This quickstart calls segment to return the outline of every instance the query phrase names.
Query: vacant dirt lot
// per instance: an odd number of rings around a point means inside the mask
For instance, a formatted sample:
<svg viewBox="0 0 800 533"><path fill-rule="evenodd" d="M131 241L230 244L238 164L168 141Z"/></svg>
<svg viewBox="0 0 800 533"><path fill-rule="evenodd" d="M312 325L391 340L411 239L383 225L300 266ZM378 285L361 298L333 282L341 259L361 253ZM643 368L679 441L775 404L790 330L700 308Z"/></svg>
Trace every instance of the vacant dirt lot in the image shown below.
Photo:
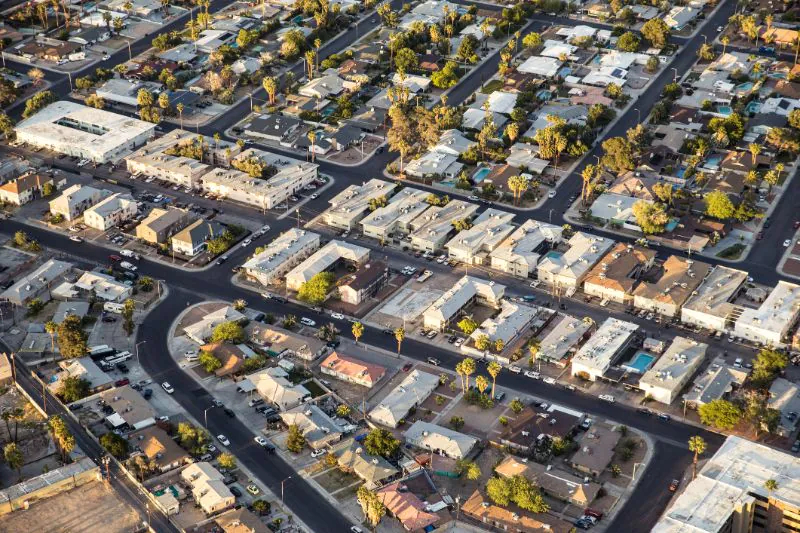
<svg viewBox="0 0 800 533"><path fill-rule="evenodd" d="M27 511L17 511L0 519L0 533L10 532L41 531L70 533L108 531L132 531L138 523L139 519L136 512L119 498L114 491L108 488L102 482L92 482L35 504Z"/></svg>

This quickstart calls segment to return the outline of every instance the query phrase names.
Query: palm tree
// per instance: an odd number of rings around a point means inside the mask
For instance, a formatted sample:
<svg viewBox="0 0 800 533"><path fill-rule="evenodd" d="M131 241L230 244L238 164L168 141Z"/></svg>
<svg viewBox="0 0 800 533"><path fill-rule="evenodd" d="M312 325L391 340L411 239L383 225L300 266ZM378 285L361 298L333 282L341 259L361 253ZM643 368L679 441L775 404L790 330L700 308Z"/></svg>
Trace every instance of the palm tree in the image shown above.
<svg viewBox="0 0 800 533"><path fill-rule="evenodd" d="M521 196L528 188L528 181L525 177L518 175L513 175L508 178L508 188L512 190L514 201L515 206L518 200Z"/></svg>
<svg viewBox="0 0 800 533"><path fill-rule="evenodd" d="M315 160L315 150L316 132L312 130L307 133L307 136L311 144L310 148L311 152L311 156L312 164Z"/></svg>
<svg viewBox="0 0 800 533"><path fill-rule="evenodd" d="M464 362L463 360L456 364L455 369L461 380L462 388L462 392L466 392L465 376L464 367ZM5 415L5 413L2 414Z"/></svg>
<svg viewBox="0 0 800 533"><path fill-rule="evenodd" d="M478 390L481 394L484 394L489 385L488 377L487 379L484 375L480 375L476 377L476 386Z"/></svg>
<svg viewBox="0 0 800 533"><path fill-rule="evenodd" d="M703 438L699 436L692 436L688 442L688 447L690 451L694 453L693 462L693 481L696 477L697 464L699 456L703 454L707 450L707 445Z"/></svg>
<svg viewBox="0 0 800 533"><path fill-rule="evenodd" d="M502 367L500 364L495 361L491 361L487 367L487 371L492 378L492 396L494 397L495 394L496 380L497 377L501 371Z"/></svg>
<svg viewBox="0 0 800 533"><path fill-rule="evenodd" d="M313 79L314 66L315 54L313 50L309 50L305 52L305 57L307 68L309 81Z"/></svg>
<svg viewBox="0 0 800 533"><path fill-rule="evenodd" d="M533 366L533 364L537 359L538 354L540 350L541 344L538 339L532 339L530 342L528 347L530 356L529 363L530 366Z"/></svg>
<svg viewBox="0 0 800 533"><path fill-rule="evenodd" d="M470 358L463 359L464 366L463 364L463 370L466 380L467 389L469 388L470 380L470 376L475 373L476 369L476 363L474 359Z"/></svg>
<svg viewBox="0 0 800 533"><path fill-rule="evenodd" d="M353 335L355 339L357 345L360 338L363 334L364 332L364 328L363 324L359 322L354 322L351 329Z"/></svg>
<svg viewBox="0 0 800 533"><path fill-rule="evenodd" d="M179 115L180 125L180 129L183 130L183 127L182 114L185 108L184 104L182 103L178 103L176 107L177 112L178 111Z"/></svg>
<svg viewBox="0 0 800 533"><path fill-rule="evenodd" d="M770 500L773 492L778 489L778 482L774 479L770 478L764 482L764 486L768 491Z"/></svg>
<svg viewBox="0 0 800 533"><path fill-rule="evenodd" d="M506 126L505 131L506 136L512 145L518 137L519 133L519 126L516 122L512 122Z"/></svg>
<svg viewBox="0 0 800 533"><path fill-rule="evenodd" d="M730 38L726 35L720 39L720 41L723 45L723 51L722 53L724 56L727 45L730 43Z"/></svg>
<svg viewBox="0 0 800 533"><path fill-rule="evenodd" d="M314 46L316 51L315 57L316 55L316 68L319 73L319 51L322 43L321 39L317 38L316 38L314 42Z"/></svg>
<svg viewBox="0 0 800 533"><path fill-rule="evenodd" d="M54 340L58 327L56 323L52 321L48 321L45 325L45 331L50 335L51 339L51 352L53 355L55 361L55 349Z"/></svg>
<svg viewBox="0 0 800 533"><path fill-rule="evenodd" d="M761 153L762 147L761 145L754 143L750 143L748 147L749 152L751 153L752 159L752 165L756 165L757 156Z"/></svg>
<svg viewBox="0 0 800 533"><path fill-rule="evenodd" d="M403 327L399 327L394 330L394 335L397 342L397 353L399 354L401 350L402 343L405 337L405 331Z"/></svg>
<svg viewBox="0 0 800 533"><path fill-rule="evenodd" d="M278 86L276 79L273 77L265 77L262 81L262 85L264 89L267 93L269 98L270 105L275 105L275 97L277 92Z"/></svg>

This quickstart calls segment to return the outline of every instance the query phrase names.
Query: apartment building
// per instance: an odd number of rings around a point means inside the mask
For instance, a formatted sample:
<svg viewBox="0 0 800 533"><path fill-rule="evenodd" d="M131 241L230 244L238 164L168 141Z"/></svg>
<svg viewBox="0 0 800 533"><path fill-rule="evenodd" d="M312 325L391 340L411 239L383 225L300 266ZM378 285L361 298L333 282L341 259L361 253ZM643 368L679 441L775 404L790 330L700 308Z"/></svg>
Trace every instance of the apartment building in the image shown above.
<svg viewBox="0 0 800 533"><path fill-rule="evenodd" d="M565 368L569 361L571 355L587 337L594 327L593 322L568 315L560 315L552 321L552 327L540 341L540 347L535 357L536 361L544 361Z"/></svg>
<svg viewBox="0 0 800 533"><path fill-rule="evenodd" d="M460 221L469 221L478 209L478 205L458 200L452 200L443 206L432 206L411 222L411 245L413 249L422 251L433 252L439 251L443 247L449 236L456 232L454 224Z"/></svg>
<svg viewBox="0 0 800 533"><path fill-rule="evenodd" d="M344 241L333 240L318 250L286 274L286 285L289 290L298 291L303 284L318 274L329 270L344 262L357 266L364 264L369 258L369 249Z"/></svg>
<svg viewBox="0 0 800 533"><path fill-rule="evenodd" d="M162 244L168 242L169 238L189 224L192 219L192 215L184 209L172 208L163 209L159 208L154 208L139 224L136 228L136 237L145 242L152 244Z"/></svg>
<svg viewBox="0 0 800 533"><path fill-rule="evenodd" d="M581 232L576 232L567 242L568 249L564 252L553 250L547 253L538 265L537 272L539 280L545 283L561 288L578 288L590 270L612 246L614 242L607 238L595 236Z"/></svg>
<svg viewBox="0 0 800 533"><path fill-rule="evenodd" d="M174 252L188 257L192 257L200 253L206 248L208 240L221 236L225 229L222 225L216 222L203 219L199 219L174 235L171 239L171 245Z"/></svg>
<svg viewBox="0 0 800 533"><path fill-rule="evenodd" d="M267 245L262 252L256 254L246 261L242 267L247 276L266 286L279 281L291 270L320 247L320 235L315 233L297 228L293 228L283 233Z"/></svg>
<svg viewBox="0 0 800 533"><path fill-rule="evenodd" d="M357 306L375 296L381 289L387 285L389 278L389 271L388 264L384 261L371 261L360 266L356 272L347 276L339 281L338 287L341 301L349 305Z"/></svg>
<svg viewBox="0 0 800 533"><path fill-rule="evenodd" d="M749 308L744 308L736 320L733 333L737 336L757 343L780 348L791 342L790 333L794 328L800 315L800 286L784 281L779 281L764 301L757 309Z"/></svg>
<svg viewBox="0 0 800 533"><path fill-rule="evenodd" d="M563 227L528 219L495 249L489 254L491 267L502 272L526 279L535 272L542 253L561 242Z"/></svg>
<svg viewBox="0 0 800 533"><path fill-rule="evenodd" d="M708 345L683 336L676 336L666 350L642 377L639 382L639 388L648 396L652 397L656 401L669 405L675 400L705 359Z"/></svg>
<svg viewBox="0 0 800 533"><path fill-rule="evenodd" d="M584 282L584 292L588 295L596 296L602 300L606 300L623 304L631 304L633 300L633 290L641 275L652 267L657 251L623 243L618 243L600 261L589 273Z"/></svg>
<svg viewBox="0 0 800 533"><path fill-rule="evenodd" d="M466 264L488 265L490 254L516 229L512 224L514 214L490 208L485 211L474 220L471 228L461 231L445 245L450 258Z"/></svg>
<svg viewBox="0 0 800 533"><path fill-rule="evenodd" d="M633 301L636 308L650 311L666 317L675 317L680 312L681 308L701 283L712 267L708 264L671 255L664 263L657 268L653 268L643 280L633 290Z"/></svg>
<svg viewBox="0 0 800 533"><path fill-rule="evenodd" d="M65 189L59 197L49 202L50 212L54 215L61 214L65 220L71 221L80 216L91 206L112 195L111 191L104 189L97 189L93 187L76 184Z"/></svg>
<svg viewBox="0 0 800 533"><path fill-rule="evenodd" d="M84 214L84 221L87 226L103 231L116 227L130 220L135 217L138 211L137 203L131 195L126 193L115 193L86 210Z"/></svg>
<svg viewBox="0 0 800 533"><path fill-rule="evenodd" d="M411 222L431 207L426 200L430 193L415 188L404 188L389 199L389 203L385 206L377 209L365 216L360 222L363 235L384 241L392 238L396 239L408 234L411 230Z"/></svg>
<svg viewBox="0 0 800 533"><path fill-rule="evenodd" d="M439 297L423 314L423 326L428 329L442 330L459 317L461 312L474 303L495 308L499 307L505 291L505 286L497 283L470 276L464 276L451 288Z"/></svg>
<svg viewBox="0 0 800 533"><path fill-rule="evenodd" d="M128 171L133 174L152 177L185 187L194 189L198 186L200 178L211 169L210 165L200 159L178 154L183 153L179 147L197 143L197 135L188 131L174 130L161 137L152 141L126 158L126 166ZM238 154L239 146L235 148ZM205 152L198 150L201 154Z"/></svg>
<svg viewBox="0 0 800 533"><path fill-rule="evenodd" d="M748 277L747 272L720 265L714 267L692 294L681 310L681 321L686 324L721 332L731 331L734 327L736 320L741 313L741 308L733 303L736 297L741 291Z"/></svg>
<svg viewBox="0 0 800 533"><path fill-rule="evenodd" d="M388 201L392 195L395 187L391 182L377 179L373 179L360 185L350 185L330 200L330 207L322 214L324 223L333 227L348 231L356 229L357 225L370 211L371 203L377 201Z"/></svg>
<svg viewBox="0 0 800 533"><path fill-rule="evenodd" d="M608 318L577 352L572 360L571 375L587 378L591 381L595 381L604 375L607 370L613 365L632 340L635 332L640 328L637 324L627 322L614 318Z"/></svg>

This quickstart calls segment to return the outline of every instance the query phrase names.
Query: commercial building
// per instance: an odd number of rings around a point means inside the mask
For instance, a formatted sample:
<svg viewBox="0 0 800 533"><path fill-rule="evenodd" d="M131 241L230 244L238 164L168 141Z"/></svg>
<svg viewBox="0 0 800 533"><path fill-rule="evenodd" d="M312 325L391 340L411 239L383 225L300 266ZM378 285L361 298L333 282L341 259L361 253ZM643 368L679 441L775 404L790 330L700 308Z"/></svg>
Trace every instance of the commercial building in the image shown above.
<svg viewBox="0 0 800 533"><path fill-rule="evenodd" d="M358 222L364 218L369 211L371 202L381 199L389 200L395 187L393 183L377 179L373 179L361 185L350 185L330 200L330 206L323 214L324 223L333 227L345 230L354 230Z"/></svg>
<svg viewBox="0 0 800 533"><path fill-rule="evenodd" d="M95 271L88 271L83 273L76 283L74 283L73 288L79 290L80 294L87 297L93 295L98 299L107 302L121 302L129 298L132 293L132 288L124 283L117 281L114 277L104 273Z"/></svg>
<svg viewBox="0 0 800 533"><path fill-rule="evenodd" d="M629 305L633 300L633 289L641 274L651 268L656 255L656 251L619 242L588 274L584 282L584 292L588 295L596 296L602 300L606 300Z"/></svg>
<svg viewBox="0 0 800 533"><path fill-rule="evenodd" d="M190 223L192 217L189 212L183 209L173 208L162 209L160 208L154 208L140 223L136 228L136 237L145 242L152 244L160 244L168 242L171 237Z"/></svg>
<svg viewBox="0 0 800 533"><path fill-rule="evenodd" d="M653 533L674 533L688 531L703 533L751 533L796 531L800 526L800 495L796 481L800 478L800 459L776 449L735 436L730 436L700 470L696 478L682 491L652 530ZM771 490L765 487L767 480L774 480L777 487Z"/></svg>
<svg viewBox="0 0 800 533"><path fill-rule="evenodd" d="M115 193L86 210L84 214L84 222L88 226L101 231L106 231L123 223L128 221L137 215L138 209L137 203L131 195L126 193Z"/></svg>
<svg viewBox="0 0 800 533"><path fill-rule="evenodd" d="M589 271L611 247L614 243L611 239L595 236L581 232L576 232L567 242L568 248L565 252L553 251L548 252L538 265L537 269L538 279L543 282L561 288L578 288Z"/></svg>
<svg viewBox="0 0 800 533"><path fill-rule="evenodd" d="M318 274L329 270L344 262L357 266L365 263L369 257L369 249L344 241L332 240L286 274L286 285L289 290L298 291L303 284Z"/></svg>
<svg viewBox="0 0 800 533"><path fill-rule="evenodd" d="M619 355L625 350L632 339L634 334L639 328L637 324L623 321L615 318L607 318L598 329L581 348L572 359L571 375L587 377L591 382L603 376L606 371L612 366Z"/></svg>
<svg viewBox="0 0 800 533"><path fill-rule="evenodd" d="M794 328L800 315L800 286L784 281L780 281L757 309L744 308L735 322L734 331L735 335L754 342L775 347L784 347L788 340L791 344L790 333Z"/></svg>
<svg viewBox="0 0 800 533"><path fill-rule="evenodd" d="M747 272L718 265L705 278L685 304L681 310L681 322L703 328L723 332L732 330L737 318L741 312L741 308L733 303L736 297L744 286L748 276Z"/></svg>
<svg viewBox="0 0 800 533"><path fill-rule="evenodd" d="M452 200L443 206L432 206L411 222L411 246L416 250L434 252L442 248L450 235L455 232L454 224L459 221L469 221L478 209L478 205L458 200Z"/></svg>
<svg viewBox="0 0 800 533"><path fill-rule="evenodd" d="M439 376L420 371L415 369L374 408L369 413L369 418L375 422L395 429L408 414L412 407L420 406L439 385Z"/></svg>
<svg viewBox="0 0 800 533"><path fill-rule="evenodd" d="M310 391L301 385L296 385L287 379L289 374L281 367L271 367L249 375L247 378L255 387L258 392L264 399L277 406L280 410L285 411L293 408L301 404L307 398L311 396Z"/></svg>
<svg viewBox="0 0 800 533"><path fill-rule="evenodd" d="M744 383L750 372L747 368L736 368L722 356L718 356L709 366L707 370L696 378L692 387L683 397L685 402L690 406L696 408L716 400L724 398Z"/></svg>
<svg viewBox="0 0 800 533"><path fill-rule="evenodd" d="M534 220L528 219L509 236L500 246L490 253L491 268L519 277L528 278L535 270L542 253L548 248L561 242L563 227L539 222Z"/></svg>
<svg viewBox="0 0 800 533"><path fill-rule="evenodd" d="M654 400L669 405L675 400L705 359L708 345L686 337L676 336L669 347L645 373L639 381L639 388L644 392L645 396L650 396Z"/></svg>
<svg viewBox="0 0 800 533"><path fill-rule="evenodd" d="M50 301L50 290L56 283L64 278L72 269L72 264L54 259L50 259L30 273L21 278L6 290L0 294L0 298L11 302L17 305L24 305L34 298L38 298L44 301Z"/></svg>
<svg viewBox="0 0 800 533"><path fill-rule="evenodd" d="M307 405L301 405L280 414L282 420L287 426L296 425L304 436L309 447L315 450L321 450L326 446L340 440L343 434L343 429L323 411L316 405L311 404Z"/></svg>
<svg viewBox="0 0 800 533"><path fill-rule="evenodd" d="M445 245L450 258L466 264L486 265L490 263L489 256L506 238L515 228L512 224L514 214L490 208L485 211L473 221L472 227L461 231Z"/></svg>
<svg viewBox="0 0 800 533"><path fill-rule="evenodd" d="M55 215L61 214L65 220L70 221L78 217L93 205L112 194L109 190L76 184L65 189L59 197L49 202L50 212Z"/></svg>
<svg viewBox="0 0 800 533"><path fill-rule="evenodd" d="M334 350L320 365L320 369L322 373L347 382L356 384L371 388L384 376L386 371L385 367L376 364L370 363L348 356L342 356Z"/></svg>
<svg viewBox="0 0 800 533"><path fill-rule="evenodd" d="M397 239L411 232L411 222L431 207L425 200L431 193L413 188L404 188L390 198L388 204L375 210L361 220L362 233L366 236L381 240L387 240L393 238Z"/></svg>
<svg viewBox="0 0 800 533"><path fill-rule="evenodd" d="M464 276L451 288L440 296L423 314L423 324L426 329L444 330L468 306L474 303L495 308L499 307L505 291L505 286L497 283L470 276Z"/></svg>
<svg viewBox="0 0 800 533"><path fill-rule="evenodd" d="M128 385L104 391L99 395L114 412L106 417L106 421L115 429L126 425L132 429L138 430L155 424L155 410L143 396Z"/></svg>
<svg viewBox="0 0 800 533"><path fill-rule="evenodd" d="M406 442L413 446L427 450L434 454L440 454L455 459L462 459L466 457L478 442L476 438L438 425L418 420L404 433Z"/></svg>
<svg viewBox="0 0 800 533"><path fill-rule="evenodd" d="M600 476L614 456L615 448L621 437L621 433L614 428L599 424L594 424L589 430L582 434L578 441L579 448L570 460L570 465L579 471L589 474L594 477Z"/></svg>
<svg viewBox="0 0 800 533"><path fill-rule="evenodd" d="M711 268L709 264L687 259L677 256L671 256L657 269L652 269L648 276L633 290L634 300L634 307L669 317L674 317L681 311L681 307L698 287Z"/></svg>
<svg viewBox="0 0 800 533"><path fill-rule="evenodd" d="M155 134L155 124L68 101L60 101L51 104L18 124L15 128L18 141L47 149L70 156L83 158L101 164L117 161L136 148L142 145Z"/></svg>
<svg viewBox="0 0 800 533"><path fill-rule="evenodd" d="M357 306L373 297L388 284L389 276L389 269L388 264L384 261L371 261L360 266L355 273L347 275L345 278L339 280L338 284L339 294L342 302L350 305Z"/></svg>
<svg viewBox="0 0 800 533"><path fill-rule="evenodd" d="M150 142L146 146L125 158L128 172L136 175L149 176L185 187L196 188L201 177L209 171L210 165L200 160L183 155L179 155L177 148L197 142L197 135L187 131L174 130L161 137ZM239 147L235 145L235 150L238 154Z"/></svg>
<svg viewBox="0 0 800 533"><path fill-rule="evenodd" d="M171 240L171 245L174 252L188 257L192 257L200 253L206 248L208 240L221 236L225 229L222 225L216 222L203 219L199 219L174 235Z"/></svg>
<svg viewBox="0 0 800 533"><path fill-rule="evenodd" d="M540 347L536 355L536 361L545 361L564 368L569 362L570 356L585 339L593 327L594 323L568 315L560 315L552 321L553 326L540 341Z"/></svg>
<svg viewBox="0 0 800 533"><path fill-rule="evenodd" d="M182 480L191 487L191 491L195 502L202 508L206 515L211 515L229 508L235 504L235 498L224 481L224 476L208 462L199 462L187 466L181 473Z"/></svg>
<svg viewBox="0 0 800 533"><path fill-rule="evenodd" d="M297 228L292 228L283 233L267 245L263 251L255 255L246 261L242 267L247 276L266 286L283 279L288 272L320 247L320 235L315 233Z"/></svg>
<svg viewBox="0 0 800 533"><path fill-rule="evenodd" d="M9 181L0 185L0 202L7 203L19 206L26 204L43 195L43 189L47 183L55 188L55 182L52 176L36 173L29 173L25 175Z"/></svg>

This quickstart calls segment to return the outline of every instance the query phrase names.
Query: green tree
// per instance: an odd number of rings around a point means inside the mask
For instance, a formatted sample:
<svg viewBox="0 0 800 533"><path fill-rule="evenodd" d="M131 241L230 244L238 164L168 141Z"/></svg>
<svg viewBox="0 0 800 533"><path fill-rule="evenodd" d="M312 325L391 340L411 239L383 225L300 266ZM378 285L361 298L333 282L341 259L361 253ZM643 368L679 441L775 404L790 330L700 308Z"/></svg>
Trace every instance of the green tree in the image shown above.
<svg viewBox="0 0 800 533"><path fill-rule="evenodd" d="M514 413L519 414L524 408L524 404L519 398L515 398L510 402L509 406L512 410Z"/></svg>
<svg viewBox="0 0 800 533"><path fill-rule="evenodd" d="M444 66L440 70L436 71L431 74L431 82L436 88L443 89L447 89L457 84L459 79L458 72L458 65L453 61L447 61Z"/></svg>
<svg viewBox="0 0 800 533"><path fill-rule="evenodd" d="M650 56L646 64L646 68L647 72L652 74L657 72L660 67L660 62L656 56Z"/></svg>
<svg viewBox="0 0 800 533"><path fill-rule="evenodd" d="M368 454L373 455L387 457L391 457L395 455L399 449L400 443L389 430L381 428L374 428L369 432L364 440L364 445Z"/></svg>
<svg viewBox="0 0 800 533"><path fill-rule="evenodd" d="M490 338L486 335L479 335L474 341L475 347L481 351L485 351L489 349L491 343Z"/></svg>
<svg viewBox="0 0 800 533"><path fill-rule="evenodd" d="M386 513L386 509L381 499L375 493L371 491L363 484L357 491L357 498L362 508L366 521L374 532L382 518Z"/></svg>
<svg viewBox="0 0 800 533"><path fill-rule="evenodd" d="M718 429L732 430L742 418L744 414L741 408L737 405L725 399L717 399L701 406L698 411L702 422L705 424L710 425Z"/></svg>
<svg viewBox="0 0 800 533"><path fill-rule="evenodd" d="M497 376L501 373L502 367L497 361L491 361L487 366L487 373L491 376L492 380L492 389L491 394L493 398L495 396L496 382Z"/></svg>
<svg viewBox="0 0 800 533"><path fill-rule="evenodd" d="M465 422L463 418L464 417L457 416L453 415L455 416L452 416L449 422L450 426L457 430L461 429L464 426Z"/></svg>
<svg viewBox="0 0 800 533"><path fill-rule="evenodd" d="M703 61L712 61L715 57L715 53L713 47L710 43L705 43L701 45L697 52L699 59Z"/></svg>
<svg viewBox="0 0 800 533"><path fill-rule="evenodd" d="M478 375L476 378L476 387L480 393L480 394L484 394L486 390L489 386L489 381L486 377L482 375Z"/></svg>
<svg viewBox="0 0 800 533"><path fill-rule="evenodd" d="M211 351L201 350L199 354L198 361L201 367L208 373L212 373L222 367L222 363Z"/></svg>
<svg viewBox="0 0 800 533"><path fill-rule="evenodd" d="M364 325L360 322L353 322L351 330L353 335L355 339L357 345L359 340L362 335L363 335L364 331Z"/></svg>
<svg viewBox="0 0 800 533"><path fill-rule="evenodd" d="M211 342L226 342L236 344L242 343L245 339L245 335L243 327L237 322L233 321L229 321L220 324L215 327L212 333Z"/></svg>
<svg viewBox="0 0 800 533"><path fill-rule="evenodd" d="M531 32L524 37L522 41L523 46L528 49L531 50L535 49L542 45L542 39L541 35L535 32Z"/></svg>
<svg viewBox="0 0 800 533"><path fill-rule="evenodd" d="M123 304L122 316L123 318L123 327L127 334L130 335L133 333L134 328L134 324L133 317L135 309L135 301L129 298Z"/></svg>
<svg viewBox="0 0 800 533"><path fill-rule="evenodd" d="M632 207L632 211L638 225L644 234L656 234L663 233L665 226L669 221L669 217L664 208L663 204L657 203L650 203L644 200L637 200Z"/></svg>
<svg viewBox="0 0 800 533"><path fill-rule="evenodd" d="M782 370L788 366L789 358L787 354L770 348L762 348L757 354L753 364L753 370L750 379L757 386L763 388L767 388Z"/></svg>
<svg viewBox="0 0 800 533"><path fill-rule="evenodd" d="M56 351L55 346L55 336L58 330L58 324L57 324L51 320L45 323L45 331L50 335L51 341L51 353L55 356Z"/></svg>
<svg viewBox="0 0 800 533"><path fill-rule="evenodd" d="M397 72L406 73L413 71L418 67L418 61L417 54L409 48L400 48L394 55L395 68Z"/></svg>
<svg viewBox="0 0 800 533"><path fill-rule="evenodd" d="M30 317L36 316L41 312L45 305L41 299L37 298L32 298L26 306L27 310L26 315Z"/></svg>
<svg viewBox="0 0 800 533"><path fill-rule="evenodd" d="M289 425L286 445L288 450L294 453L300 453L307 443L304 435L296 424Z"/></svg>
<svg viewBox="0 0 800 533"><path fill-rule="evenodd" d="M698 436L692 436L688 442L688 449L694 454L693 459L693 481L696 477L698 458L707 450L707 445L705 441L702 437Z"/></svg>
<svg viewBox="0 0 800 533"><path fill-rule="evenodd" d="M207 445L209 441L209 434L204 430L196 427L190 423L186 422L179 422L177 430L178 441L182 447L191 453L197 455L207 452Z"/></svg>
<svg viewBox="0 0 800 533"><path fill-rule="evenodd" d="M471 480L475 480L479 479L481 475L481 471L479 466L473 461L466 459L460 459L456 461L456 472L460 475L464 475L467 479Z"/></svg>
<svg viewBox="0 0 800 533"><path fill-rule="evenodd" d="M344 418L348 417L351 413L351 409L348 405L344 404L340 404L337 408L336 412L338 416Z"/></svg>
<svg viewBox="0 0 800 533"><path fill-rule="evenodd" d="M405 328L399 327L394 330L394 336L397 343L397 353L399 354L401 350L402 344L405 337Z"/></svg>
<svg viewBox="0 0 800 533"><path fill-rule="evenodd" d="M237 465L236 459L234 455L228 452L224 452L218 456L217 460L219 467L229 470L235 469Z"/></svg>
<svg viewBox="0 0 800 533"><path fill-rule="evenodd" d="M91 383L87 380L79 376L68 376L62 380L57 394L64 403L68 404L82 399L90 395L91 387Z"/></svg>
<svg viewBox="0 0 800 533"><path fill-rule="evenodd" d="M735 207L728 195L723 192L718 190L714 190L707 193L704 197L704 202L706 206L706 214L711 217L721 220L727 220L731 218L735 211Z"/></svg>
<svg viewBox="0 0 800 533"><path fill-rule="evenodd" d="M462 332L467 335L471 335L478 327L478 325L470 316L466 316L456 324Z"/></svg>
<svg viewBox="0 0 800 533"><path fill-rule="evenodd" d="M636 52L638 49L640 44L640 40L638 36L631 32L626 32L618 38L617 43L617 49L621 51L628 52Z"/></svg>
<svg viewBox="0 0 800 533"><path fill-rule="evenodd" d="M769 496L770 499L771 497L773 492L778 489L778 482L774 479L770 478L764 482L764 487L768 490Z"/></svg>
<svg viewBox="0 0 800 533"><path fill-rule="evenodd" d="M101 445L112 455L116 458L121 460L127 458L128 454L128 444L127 440L113 432L109 432L100 436L99 440Z"/></svg>
<svg viewBox="0 0 800 533"><path fill-rule="evenodd" d="M602 160L604 166L613 171L620 172L631 170L635 167L634 158L634 147L628 140L622 137L613 137L603 142L602 146L604 153Z"/></svg>
<svg viewBox="0 0 800 533"><path fill-rule="evenodd" d="M667 45L667 40L670 34L670 29L661 18L653 18L645 23L641 28L641 32L644 38L648 40L655 48L662 48Z"/></svg>
<svg viewBox="0 0 800 533"><path fill-rule="evenodd" d="M23 480L21 473L21 469L24 464L24 458L22 452L17 443L13 442L5 445L3 450L4 454L4 458L9 467L17 471L19 482Z"/></svg>
<svg viewBox="0 0 800 533"><path fill-rule="evenodd" d="M88 350L87 343L87 334L82 328L81 319L75 315L67 315L58 327L57 335L59 351L62 357L67 358L75 358L85 356Z"/></svg>
<svg viewBox="0 0 800 533"><path fill-rule="evenodd" d="M48 90L44 90L35 94L27 100L22 116L24 118L28 118L57 100L58 99L55 94Z"/></svg>
<svg viewBox="0 0 800 533"><path fill-rule="evenodd" d="M487 495L495 504L506 507L513 502L521 508L534 513L543 513L549 511L549 506L544 500L538 488L529 480L523 476L516 475L510 478L493 478L488 481L486 489Z"/></svg>
<svg viewBox="0 0 800 533"><path fill-rule="evenodd" d="M260 516L268 515L271 511L271 507L270 503L265 500L257 500L252 503L253 510Z"/></svg>
<svg viewBox="0 0 800 533"><path fill-rule="evenodd" d="M301 285L297 295L298 299L312 305L318 305L325 301L328 293L335 283L335 277L333 273L327 272L322 272L315 275L310 279Z"/></svg>

